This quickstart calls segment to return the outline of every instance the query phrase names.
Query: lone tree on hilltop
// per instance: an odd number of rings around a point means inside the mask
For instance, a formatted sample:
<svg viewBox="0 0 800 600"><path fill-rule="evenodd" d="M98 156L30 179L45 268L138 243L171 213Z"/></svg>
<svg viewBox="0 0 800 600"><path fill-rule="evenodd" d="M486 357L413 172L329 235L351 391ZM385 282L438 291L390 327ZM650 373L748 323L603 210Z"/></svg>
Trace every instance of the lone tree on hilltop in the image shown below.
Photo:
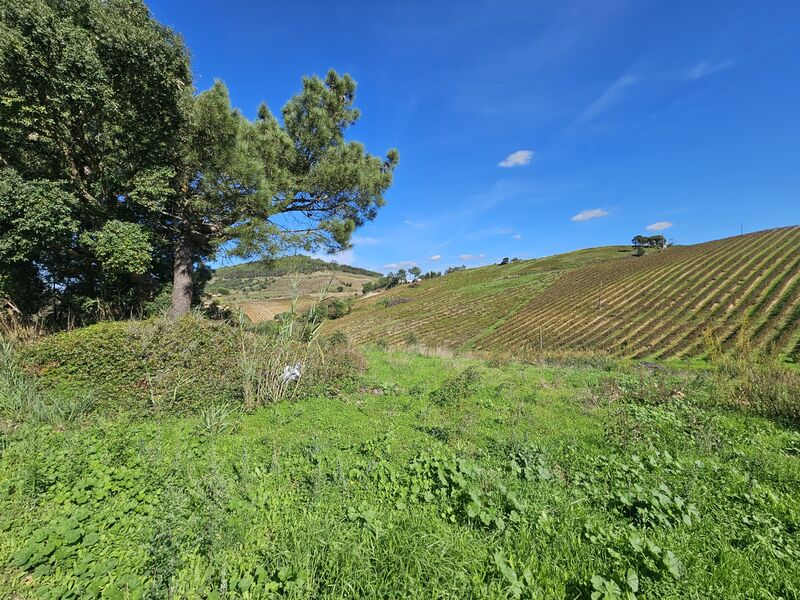
<svg viewBox="0 0 800 600"><path fill-rule="evenodd" d="M418 279L420 276L422 272L421 268L417 266L414 266L409 269L409 273L413 276L414 279Z"/></svg>
<svg viewBox="0 0 800 600"><path fill-rule="evenodd" d="M632 246L637 256L643 256L645 248L657 248L660 250L664 249L668 244L666 238L661 234L653 236L648 236L638 235L632 238Z"/></svg>

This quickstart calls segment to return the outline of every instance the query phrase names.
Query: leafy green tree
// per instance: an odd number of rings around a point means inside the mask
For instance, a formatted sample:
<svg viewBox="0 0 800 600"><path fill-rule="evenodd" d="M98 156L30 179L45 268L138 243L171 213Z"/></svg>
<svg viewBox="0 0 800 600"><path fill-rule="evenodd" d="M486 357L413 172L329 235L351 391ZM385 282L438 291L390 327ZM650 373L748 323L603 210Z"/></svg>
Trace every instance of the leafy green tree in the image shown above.
<svg viewBox="0 0 800 600"><path fill-rule="evenodd" d="M190 309L193 288L193 265L212 255L225 243L230 253L242 257L273 255L289 247L335 252L349 247L353 230L376 216L398 160L397 150L391 150L383 161L367 153L361 143L344 141L344 130L358 119L359 111L354 107L355 83L349 75L340 76L331 70L323 80L317 77L304 78L302 90L283 107L283 125L262 104L253 123L231 108L226 87L221 83L194 98L185 150L174 196L161 208L175 245L173 279L172 314L179 317Z"/></svg>
<svg viewBox="0 0 800 600"><path fill-rule="evenodd" d="M137 179L142 173L176 163L180 150L176 134L183 128L185 99L191 95L191 79L188 55L178 35L154 21L141 0L3 0L0 4L0 237L0 292L29 313L52 301L55 310L77 310L100 299L122 308L145 297L159 278L159 255L169 253L168 241L151 236L147 213L133 198Z"/></svg>
<svg viewBox="0 0 800 600"><path fill-rule="evenodd" d="M409 273L413 276L414 279L418 279L420 276L422 272L421 268L417 266L414 266L409 269Z"/></svg>
<svg viewBox="0 0 800 600"><path fill-rule="evenodd" d="M262 105L254 122L232 109L223 83L194 96L188 54L178 35L154 20L142 0L1 0L0 5L0 234L0 293L33 312L52 300L53 306L79 310L102 300L124 314L157 293L170 278L173 282L172 313L184 315L208 273L204 261L224 246L237 256L274 255L287 247L332 251L348 248L353 229L376 216L398 160L395 150L382 160L367 153L361 144L344 139L344 130L358 120L353 79L331 72L324 78L304 78L302 90L282 110L282 124Z"/></svg>

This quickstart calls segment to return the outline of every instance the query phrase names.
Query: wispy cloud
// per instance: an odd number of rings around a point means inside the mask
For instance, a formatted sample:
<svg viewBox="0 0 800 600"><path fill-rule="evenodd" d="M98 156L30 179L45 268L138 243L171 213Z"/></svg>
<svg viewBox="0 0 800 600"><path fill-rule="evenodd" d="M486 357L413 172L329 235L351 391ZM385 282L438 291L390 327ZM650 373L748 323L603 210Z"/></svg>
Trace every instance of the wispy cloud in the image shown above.
<svg viewBox="0 0 800 600"><path fill-rule="evenodd" d="M575 222L581 222L607 216L609 213L608 211L603 209L598 208L594 209L585 210L573 216L571 220Z"/></svg>
<svg viewBox="0 0 800 600"><path fill-rule="evenodd" d="M584 123L593 120L608 110L622 99L627 89L638 81L638 77L632 74L626 74L615 81L597 98L585 108L583 112L578 116L577 122Z"/></svg>
<svg viewBox="0 0 800 600"><path fill-rule="evenodd" d="M731 59L715 62L703 61L692 67L687 73L687 77L692 80L698 80L710 76L728 69L734 66L735 61Z"/></svg>
<svg viewBox="0 0 800 600"><path fill-rule="evenodd" d="M441 259L441 255L437 254L429 257L429 260L435 262L440 260Z"/></svg>
<svg viewBox="0 0 800 600"><path fill-rule="evenodd" d="M396 269L416 266L417 263L413 261L397 261L399 262L389 263L384 265L384 269Z"/></svg>
<svg viewBox="0 0 800 600"><path fill-rule="evenodd" d="M369 246L376 245L381 243L381 239L373 237L365 236L353 236L352 241L353 245L364 246Z"/></svg>
<svg viewBox="0 0 800 600"><path fill-rule="evenodd" d="M669 228L673 226L673 223L669 221L660 221L646 226L646 229L652 231L661 231Z"/></svg>
<svg viewBox="0 0 800 600"><path fill-rule="evenodd" d="M470 261L477 260L481 259L485 257L485 254L480 254L476 255L470 254L461 254L458 258L462 261Z"/></svg>
<svg viewBox="0 0 800 600"><path fill-rule="evenodd" d="M515 234L514 236L513 234L513 239L517 240L521 240L523 236L520 234Z"/></svg>
<svg viewBox="0 0 800 600"><path fill-rule="evenodd" d="M310 253L309 256L318 259L329 262L335 262L346 265L356 265L358 259L357 259L356 255L352 249L348 249L334 254L318 253Z"/></svg>
<svg viewBox="0 0 800 600"><path fill-rule="evenodd" d="M421 229L427 227L428 223L427 222L415 221L409 219L405 219L407 220L404 220L404 224L417 229Z"/></svg>
<svg viewBox="0 0 800 600"><path fill-rule="evenodd" d="M508 168L523 166L529 164L532 160L534 153L532 150L517 150L498 163L499 167Z"/></svg>

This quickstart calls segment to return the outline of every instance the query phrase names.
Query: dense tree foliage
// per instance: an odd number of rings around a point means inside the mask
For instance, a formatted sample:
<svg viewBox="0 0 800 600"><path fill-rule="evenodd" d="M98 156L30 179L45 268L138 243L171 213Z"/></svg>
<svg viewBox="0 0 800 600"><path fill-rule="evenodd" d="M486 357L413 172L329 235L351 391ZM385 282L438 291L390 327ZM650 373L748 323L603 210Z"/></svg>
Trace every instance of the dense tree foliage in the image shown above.
<svg viewBox="0 0 800 600"><path fill-rule="evenodd" d="M463 271L467 269L466 265L461 265L459 266L453 266L446 268L445 273L445 275L452 273Z"/></svg>
<svg viewBox="0 0 800 600"><path fill-rule="evenodd" d="M640 235L632 237L632 245L634 249L643 248L655 248L662 249L667 246L667 239L662 235L646 236Z"/></svg>
<svg viewBox="0 0 800 600"><path fill-rule="evenodd" d="M235 280L285 276L291 273L308 273L327 270L362 275L369 277L380 277L381 274L370 270L315 258L299 254L297 255L289 256L260 261L256 261L217 268L214 273L214 282L220 282Z"/></svg>
<svg viewBox="0 0 800 600"><path fill-rule="evenodd" d="M178 161L177 136L185 121L183 106L192 89L188 54L178 36L152 19L143 3L123 0L94 1L66 0L4 0L0 5L0 247L0 295L8 297L26 311L36 311L48 304L61 311L68 309L83 313L102 302L122 311L150 295L163 277L163 257L170 253L167 240L155 238L149 212L135 201L136 178L143 172Z"/></svg>
<svg viewBox="0 0 800 600"><path fill-rule="evenodd" d="M367 153L361 144L345 140L344 131L360 117L354 105L356 84L348 75L304 78L301 91L284 106L280 123L264 104L253 122L231 107L227 88L220 82L201 94L194 94L187 51L177 35L154 20L141 0L4 0L0 7L0 292L30 314L45 307L85 315L100 306L119 314L135 310L173 280L172 313L185 314L207 274L203 263L223 246L237 256L272 256L291 247L334 252L348 247L354 228L375 217L399 157L393 149L383 160Z"/></svg>

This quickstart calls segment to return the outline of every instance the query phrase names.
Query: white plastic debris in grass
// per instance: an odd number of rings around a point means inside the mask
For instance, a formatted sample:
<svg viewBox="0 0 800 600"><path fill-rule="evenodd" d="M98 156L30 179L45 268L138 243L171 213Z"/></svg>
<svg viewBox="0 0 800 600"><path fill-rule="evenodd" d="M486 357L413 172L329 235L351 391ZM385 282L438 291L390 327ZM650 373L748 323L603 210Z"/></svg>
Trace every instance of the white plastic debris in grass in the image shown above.
<svg viewBox="0 0 800 600"><path fill-rule="evenodd" d="M301 376L301 363L296 363L293 365L286 365L283 370L281 379L282 383L294 382L299 380Z"/></svg>

